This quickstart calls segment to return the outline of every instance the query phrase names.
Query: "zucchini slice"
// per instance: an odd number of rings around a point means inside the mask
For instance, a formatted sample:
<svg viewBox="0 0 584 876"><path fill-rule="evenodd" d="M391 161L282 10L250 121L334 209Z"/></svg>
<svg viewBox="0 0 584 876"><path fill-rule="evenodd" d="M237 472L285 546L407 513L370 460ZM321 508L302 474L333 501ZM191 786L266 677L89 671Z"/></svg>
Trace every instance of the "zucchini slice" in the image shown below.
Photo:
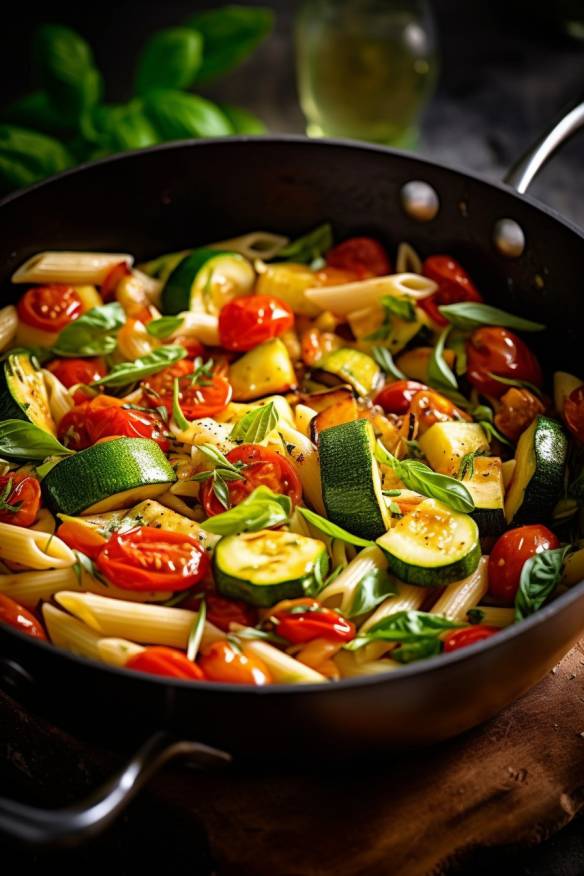
<svg viewBox="0 0 584 876"><path fill-rule="evenodd" d="M478 525L481 538L492 537L498 537L505 530L506 526L504 507L504 488L502 463L499 457L485 457L476 457L473 464L474 471L471 477L462 479L465 485L471 494L475 504L475 510L470 514Z"/></svg>
<svg viewBox="0 0 584 876"><path fill-rule="evenodd" d="M176 479L176 474L159 446L152 439L122 438L96 444L62 460L46 475L42 483L43 496L48 507L55 513L61 513L73 516L99 514L130 506L134 503L161 495Z"/></svg>
<svg viewBox="0 0 584 876"><path fill-rule="evenodd" d="M238 253L208 248L199 248L184 257L170 274L161 294L161 309L164 314L175 314L187 311L205 312L216 316L224 305L234 298L249 293L255 280L255 271L247 259Z"/></svg>
<svg viewBox="0 0 584 876"><path fill-rule="evenodd" d="M253 348L229 367L229 378L232 388L234 401L249 401L269 395L284 393L296 387L297 380L293 365L285 345L278 337L265 342Z"/></svg>
<svg viewBox="0 0 584 876"><path fill-rule="evenodd" d="M262 530L254 533L244 533L221 538L214 551L214 577L218 591L224 596L241 599L250 604L268 608L283 599L296 598L317 593L328 570L328 556L324 542L287 531Z"/></svg>
<svg viewBox="0 0 584 876"><path fill-rule="evenodd" d="M539 415L521 435L516 448L515 457L516 464L507 493L505 504L505 512L507 523L519 524L537 522L549 519L555 505L562 493L568 446L567 437L559 422Z"/></svg>
<svg viewBox="0 0 584 876"><path fill-rule="evenodd" d="M50 411L49 399L41 369L28 352L20 350L9 354L0 368L0 420L9 419L19 419L31 422L45 431L56 436L56 427Z"/></svg>
<svg viewBox="0 0 584 876"><path fill-rule="evenodd" d="M426 499L397 522L389 532L377 539L377 543L387 555L389 571L406 583L427 587L440 587L465 578L477 568L481 555L478 526L470 516L452 511L449 507L434 499Z"/></svg>
<svg viewBox="0 0 584 876"><path fill-rule="evenodd" d="M485 432L479 424L454 421L434 423L419 439L420 447L427 459L429 464L435 471L449 475L456 476L459 470L461 461L464 456L479 451L489 451L489 442Z"/></svg>
<svg viewBox="0 0 584 876"><path fill-rule="evenodd" d="M382 492L380 472L375 456L375 437L371 423L363 418L329 428L320 433L319 448L323 498L327 514L330 520L352 533L368 539L375 539L390 528L391 520Z"/></svg>
<svg viewBox="0 0 584 876"><path fill-rule="evenodd" d="M359 396L365 397L373 393L380 385L383 378L379 367L372 357L358 350L349 348L341 348L324 356L317 364L317 370L313 374L316 380L326 381L328 375L336 377L338 382L342 382L350 384Z"/></svg>

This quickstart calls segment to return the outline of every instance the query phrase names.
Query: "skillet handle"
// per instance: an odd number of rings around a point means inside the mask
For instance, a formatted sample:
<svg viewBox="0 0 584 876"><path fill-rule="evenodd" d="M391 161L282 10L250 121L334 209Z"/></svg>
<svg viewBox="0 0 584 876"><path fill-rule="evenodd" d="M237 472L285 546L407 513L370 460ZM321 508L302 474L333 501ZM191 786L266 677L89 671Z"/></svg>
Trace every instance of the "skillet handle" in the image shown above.
<svg viewBox="0 0 584 876"><path fill-rule="evenodd" d="M504 177L504 182L513 187L519 194L524 194L536 176L561 145L584 126L584 101L573 108L558 121L536 141L510 169Z"/></svg>
<svg viewBox="0 0 584 876"><path fill-rule="evenodd" d="M165 733L160 732L150 737L123 768L84 800L71 806L53 810L47 810L30 806L0 797L0 833L4 833L13 839L41 846L73 847L99 834L118 816L137 793L164 764L177 757L187 757L199 767L224 765L232 759L227 753L196 742L177 740Z"/></svg>

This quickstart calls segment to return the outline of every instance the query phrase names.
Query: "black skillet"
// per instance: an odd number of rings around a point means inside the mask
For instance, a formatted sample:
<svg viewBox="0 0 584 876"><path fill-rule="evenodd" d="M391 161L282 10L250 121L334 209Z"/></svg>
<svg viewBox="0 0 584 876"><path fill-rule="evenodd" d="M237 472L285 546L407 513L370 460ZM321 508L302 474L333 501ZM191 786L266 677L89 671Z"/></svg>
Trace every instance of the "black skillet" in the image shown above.
<svg viewBox="0 0 584 876"><path fill-rule="evenodd" d="M537 351L545 365L582 372L580 355L584 261L584 234L549 209L523 195L535 174L562 141L584 124L584 105L575 109L536 145L501 185L384 148L346 142L312 141L299 137L250 138L176 143L133 154L126 154L74 170L5 199L1 204L0 267L4 303L15 297L7 278L24 259L44 249L82 249L133 252L138 260L260 228L296 235L331 219L337 240L359 232L373 234L393 249L398 241L409 240L423 255L446 252L461 260L491 302L546 323L550 329L539 337ZM0 629L0 682L22 698L31 693L54 721L133 751L148 732L153 734L121 773L80 806L51 813L0 799L0 829L28 842L72 844L102 829L161 764L182 752L211 765L229 757L212 745L238 755L272 755L328 750L334 755L433 743L459 733L489 718L541 679L578 638L584 628L584 581L529 619L480 644L381 676L345 680L321 686L299 685L250 689L222 684L173 682L106 666L73 656L4 627Z"/></svg>

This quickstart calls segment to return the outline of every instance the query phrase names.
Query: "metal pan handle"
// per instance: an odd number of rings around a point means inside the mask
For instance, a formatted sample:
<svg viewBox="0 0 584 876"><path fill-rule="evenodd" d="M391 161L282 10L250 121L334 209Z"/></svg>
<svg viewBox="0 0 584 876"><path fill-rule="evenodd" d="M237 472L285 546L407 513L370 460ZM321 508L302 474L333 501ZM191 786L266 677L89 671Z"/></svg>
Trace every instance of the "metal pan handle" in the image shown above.
<svg viewBox="0 0 584 876"><path fill-rule="evenodd" d="M0 830L14 839L35 845L71 847L99 834L113 821L151 777L167 762L178 757L186 757L201 768L227 764L231 759L227 753L196 742L180 741L163 732L151 736L126 765L86 799L72 806L53 810L36 808L0 797Z"/></svg>
<svg viewBox="0 0 584 876"><path fill-rule="evenodd" d="M556 152L560 146L568 140L584 126L584 101L574 107L541 136L537 140L510 169L504 177L504 181L518 192L524 194L538 173Z"/></svg>

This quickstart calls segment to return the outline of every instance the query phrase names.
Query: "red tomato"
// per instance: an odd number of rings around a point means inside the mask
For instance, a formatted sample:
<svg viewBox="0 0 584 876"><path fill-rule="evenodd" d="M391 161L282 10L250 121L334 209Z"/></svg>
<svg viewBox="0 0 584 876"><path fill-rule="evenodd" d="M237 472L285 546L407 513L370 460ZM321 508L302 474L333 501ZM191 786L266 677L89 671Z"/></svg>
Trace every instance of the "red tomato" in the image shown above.
<svg viewBox="0 0 584 876"><path fill-rule="evenodd" d="M558 548L560 544L555 534L542 525L534 524L511 529L502 535L495 544L490 554L488 564L489 594L500 603L506 605L512 605L519 586L521 573L524 563L535 554L546 550Z"/></svg>
<svg viewBox="0 0 584 876"><path fill-rule="evenodd" d="M227 459L233 463L242 462L244 466L241 471L242 480L227 481L230 507L239 504L259 486L266 486L276 493L288 495L295 506L302 500L302 486L294 468L286 459L276 452L255 444L243 444L228 452ZM222 513L225 509L214 494L211 479L203 483L201 491L201 501L208 516Z"/></svg>
<svg viewBox="0 0 584 876"><path fill-rule="evenodd" d="M77 550L95 560L100 551L107 541L100 533L88 526L74 520L70 520L62 523L56 531L56 535L63 541L73 550Z"/></svg>
<svg viewBox="0 0 584 876"><path fill-rule="evenodd" d="M0 624L4 624L9 626L34 638L46 640L46 635L42 626L32 613L12 599L4 594L0 594Z"/></svg>
<svg viewBox="0 0 584 876"><path fill-rule="evenodd" d="M399 380L386 384L375 398L375 403L381 406L386 413L392 413L398 415L404 414L408 411L411 401L418 391L429 389L426 385L415 381L407 380Z"/></svg>
<svg viewBox="0 0 584 876"><path fill-rule="evenodd" d="M421 390L414 395L410 403L409 412L415 415L419 425L420 434L424 432L437 422L442 422L454 420L461 420L470 421L470 416L461 410L448 399L437 392L429 390Z"/></svg>
<svg viewBox="0 0 584 876"><path fill-rule="evenodd" d="M272 680L269 670L265 664L244 647L239 648L226 641L217 641L203 650L199 663L207 680L236 684L252 684L258 686L269 684Z"/></svg>
<svg viewBox="0 0 584 876"><path fill-rule="evenodd" d="M253 295L234 299L221 309L219 317L219 333L221 346L232 351L247 351L261 343L276 337L292 327L294 320L294 314L288 305L276 297L264 295Z"/></svg>
<svg viewBox="0 0 584 876"><path fill-rule="evenodd" d="M9 473L0 477L0 522L26 527L31 526L36 520L41 501L41 491L39 481L30 475L22 473Z"/></svg>
<svg viewBox="0 0 584 876"><path fill-rule="evenodd" d="M204 680L204 674L198 665L188 659L185 653L173 648L162 646L148 646L141 652L133 656L126 662L124 667L146 673L185 680Z"/></svg>
<svg viewBox="0 0 584 876"><path fill-rule="evenodd" d="M466 272L458 262L446 255L436 255L428 258L424 263L422 273L438 284L438 289L433 295L418 302L419 306L424 310L437 325L445 326L449 321L438 311L438 306L467 301L482 301L482 298Z"/></svg>
<svg viewBox="0 0 584 876"><path fill-rule="evenodd" d="M336 611L321 606L317 600L301 598L282 602L270 613L270 617L276 624L277 634L294 644L304 643L317 638L322 638L338 642L346 642L352 640L355 636L355 625Z"/></svg>
<svg viewBox="0 0 584 876"><path fill-rule="evenodd" d="M17 306L18 316L23 322L32 327L53 333L59 332L83 313L83 306L80 296L73 287L62 284L48 284L48 285L32 287L20 298Z"/></svg>
<svg viewBox="0 0 584 876"><path fill-rule="evenodd" d="M584 385L573 390L565 401L564 405L563 416L568 427L574 436L580 441L584 442Z"/></svg>
<svg viewBox="0 0 584 876"><path fill-rule="evenodd" d="M153 527L140 527L121 534L115 533L102 548L96 560L99 569L111 583L123 589L138 590L183 591L197 584L209 571L209 558L199 541L192 536Z"/></svg>
<svg viewBox="0 0 584 876"><path fill-rule="evenodd" d="M326 286L334 286L354 282L360 279L359 275L354 271L346 270L330 266L315 272L316 281L315 285Z"/></svg>
<svg viewBox="0 0 584 876"><path fill-rule="evenodd" d="M115 406L121 407L124 402L117 398L105 395L99 395L79 403L60 420L58 427L58 438L64 445L74 450L84 449L92 444L87 428L88 412L96 408Z"/></svg>
<svg viewBox="0 0 584 876"><path fill-rule="evenodd" d="M145 403L151 407L164 406L172 416L174 379L179 378L179 400L184 416L189 420L215 416L229 404L232 392L231 386L225 377L216 371L209 377L202 375L198 381L193 380L192 376L196 366L192 360L186 358L146 379L142 385Z"/></svg>
<svg viewBox="0 0 584 876"><path fill-rule="evenodd" d="M124 401L104 396L97 396L89 402L83 402L76 406L63 417L59 424L58 431L59 438L66 446L76 450L84 449L106 438L119 437L148 438L154 440L165 452L170 448L164 424L154 411L152 413L123 408Z"/></svg>
<svg viewBox="0 0 584 876"><path fill-rule="evenodd" d="M354 272L359 280L375 276L384 276L391 273L391 265L387 254L383 246L375 239L368 237L353 237L334 247L326 255L326 261L329 266Z"/></svg>
<svg viewBox="0 0 584 876"><path fill-rule="evenodd" d="M178 336L173 339L172 343L183 347L186 351L187 358L192 360L199 357L204 358L205 356L205 349L202 343L195 338L186 336Z"/></svg>
<svg viewBox="0 0 584 876"><path fill-rule="evenodd" d="M254 627L258 621L258 613L256 608L236 599L225 598L213 592L206 592L204 596L206 605L206 617L208 621L223 631L228 632L231 624L237 624L248 627ZM200 606L202 595L198 594L180 603L182 608L198 611Z"/></svg>
<svg viewBox="0 0 584 876"><path fill-rule="evenodd" d="M443 652L450 652L455 651L490 637L500 631L499 627L483 624L478 624L455 630L447 634L443 639Z"/></svg>
<svg viewBox="0 0 584 876"><path fill-rule="evenodd" d="M105 277L100 287L100 294L103 301L107 303L115 298L117 287L122 279L131 274L131 270L126 262L120 262L112 267Z"/></svg>
<svg viewBox="0 0 584 876"><path fill-rule="evenodd" d="M470 383L481 393L498 398L508 390L509 386L490 377L488 372L504 377L528 382L538 386L542 385L543 377L538 361L523 341L511 331L500 327L482 327L474 331L466 344L467 360L467 376Z"/></svg>
<svg viewBox="0 0 584 876"><path fill-rule="evenodd" d="M89 384L105 376L107 372L103 359L99 357L93 358L74 358L56 359L45 366L48 370L56 376L65 387L69 388L78 384Z"/></svg>

